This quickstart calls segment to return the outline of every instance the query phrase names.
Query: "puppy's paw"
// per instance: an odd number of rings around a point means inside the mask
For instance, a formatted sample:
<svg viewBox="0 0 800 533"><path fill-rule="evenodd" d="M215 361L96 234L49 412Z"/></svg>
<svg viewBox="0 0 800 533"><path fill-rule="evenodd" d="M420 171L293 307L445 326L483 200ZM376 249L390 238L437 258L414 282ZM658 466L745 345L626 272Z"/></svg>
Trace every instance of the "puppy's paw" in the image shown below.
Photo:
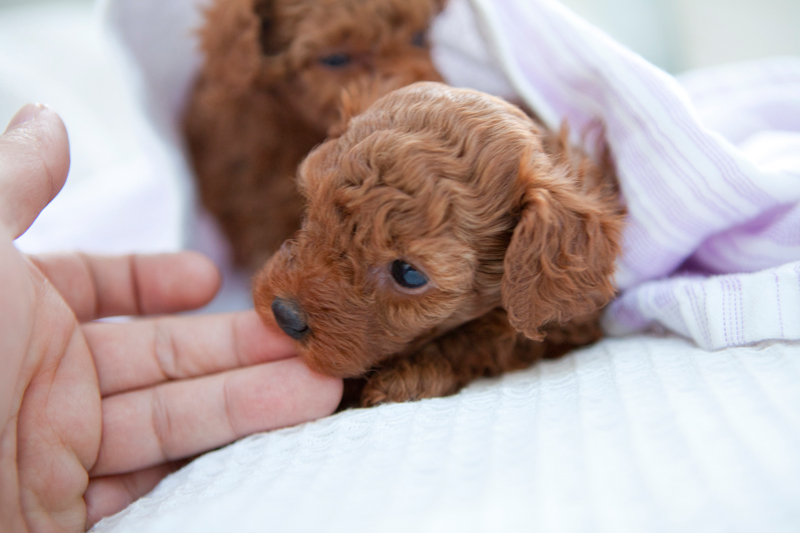
<svg viewBox="0 0 800 533"><path fill-rule="evenodd" d="M385 403L412 401L428 398L452 395L462 387L449 362L425 356L420 356L394 361L376 371L373 375L369 377L361 396L361 407L368 407Z"/></svg>

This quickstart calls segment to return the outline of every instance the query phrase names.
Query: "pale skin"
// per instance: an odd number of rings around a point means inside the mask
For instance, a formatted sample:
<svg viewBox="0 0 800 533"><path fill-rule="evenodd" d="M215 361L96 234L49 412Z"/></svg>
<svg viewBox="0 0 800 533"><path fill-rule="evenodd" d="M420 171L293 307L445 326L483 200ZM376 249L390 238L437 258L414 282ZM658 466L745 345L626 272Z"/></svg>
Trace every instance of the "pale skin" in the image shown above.
<svg viewBox="0 0 800 533"><path fill-rule="evenodd" d="M313 373L295 356L290 339L265 329L254 312L186 317L167 314L201 307L214 296L221 282L214 264L196 253L118 257L71 254L25 256L13 244L61 189L69 171L68 139L63 123L53 111L41 106L26 106L14 117L0 140L0 530L4 532L80 532L146 493L184 460L253 433L297 424L333 413L342 395L342 381ZM120 315L160 315L123 323L95 322L99 318Z"/></svg>

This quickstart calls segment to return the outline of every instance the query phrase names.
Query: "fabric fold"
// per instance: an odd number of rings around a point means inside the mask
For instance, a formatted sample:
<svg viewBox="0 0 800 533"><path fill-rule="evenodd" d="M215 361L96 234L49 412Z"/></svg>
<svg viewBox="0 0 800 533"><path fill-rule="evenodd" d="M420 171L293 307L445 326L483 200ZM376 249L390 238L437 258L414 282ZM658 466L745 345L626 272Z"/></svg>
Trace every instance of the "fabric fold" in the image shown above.
<svg viewBox="0 0 800 533"><path fill-rule="evenodd" d="M690 86L699 97L693 102L689 92L674 78L625 48L554 0L470 0L487 43L519 95L554 129L565 119L572 128L574 139L590 148L597 135L603 135L613 155L629 216L616 280L622 296L610 308L605 321L610 333L630 333L659 325L688 336L706 348L721 348L772 339L799 339L800 330L777 326L794 310L800 286L791 275L793 262L800 260L800 96L800 58L786 58L694 73ZM758 299L757 314L738 313L743 298L777 292L772 299ZM688 287L706 291L702 306L694 308L686 303ZM704 119L725 117L727 131L745 138L726 137ZM735 321L735 333L718 328L720 321ZM718 94L728 102L729 110L720 109ZM745 108L737 124L736 111ZM722 73L729 83L718 83ZM790 319L800 324L800 313ZM714 110L704 115L703 105Z"/></svg>

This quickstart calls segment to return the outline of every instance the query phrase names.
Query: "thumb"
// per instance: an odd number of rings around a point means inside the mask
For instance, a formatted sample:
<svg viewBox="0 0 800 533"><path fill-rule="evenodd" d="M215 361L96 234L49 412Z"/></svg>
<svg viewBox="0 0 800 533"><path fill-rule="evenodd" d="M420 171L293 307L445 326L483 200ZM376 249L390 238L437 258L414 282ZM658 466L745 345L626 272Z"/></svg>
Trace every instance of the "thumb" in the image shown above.
<svg viewBox="0 0 800 533"><path fill-rule="evenodd" d="M65 126L56 113L45 106L29 104L24 107L13 117L6 130L0 137L0 222L15 238L24 233L48 203L56 196L63 186L67 176L70 162L68 137Z"/></svg>

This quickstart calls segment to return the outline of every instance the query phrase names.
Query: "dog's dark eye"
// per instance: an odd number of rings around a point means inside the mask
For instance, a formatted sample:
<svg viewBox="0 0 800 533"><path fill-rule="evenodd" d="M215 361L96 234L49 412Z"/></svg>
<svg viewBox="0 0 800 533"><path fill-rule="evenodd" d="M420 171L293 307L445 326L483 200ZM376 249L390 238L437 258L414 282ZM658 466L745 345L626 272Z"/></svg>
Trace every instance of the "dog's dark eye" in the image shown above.
<svg viewBox="0 0 800 533"><path fill-rule="evenodd" d="M413 46L423 48L427 45L427 35L425 31L417 31L412 37L411 42Z"/></svg>
<svg viewBox="0 0 800 533"><path fill-rule="evenodd" d="M398 284L404 287L413 289L422 287L428 283L428 280L419 272L414 267L403 261L397 260L392 263L391 269L393 277Z"/></svg>
<svg viewBox="0 0 800 533"><path fill-rule="evenodd" d="M333 54L329 56L324 57L319 60L322 65L332 68L341 68L346 66L351 63L351 58L348 54L339 53L337 54Z"/></svg>

